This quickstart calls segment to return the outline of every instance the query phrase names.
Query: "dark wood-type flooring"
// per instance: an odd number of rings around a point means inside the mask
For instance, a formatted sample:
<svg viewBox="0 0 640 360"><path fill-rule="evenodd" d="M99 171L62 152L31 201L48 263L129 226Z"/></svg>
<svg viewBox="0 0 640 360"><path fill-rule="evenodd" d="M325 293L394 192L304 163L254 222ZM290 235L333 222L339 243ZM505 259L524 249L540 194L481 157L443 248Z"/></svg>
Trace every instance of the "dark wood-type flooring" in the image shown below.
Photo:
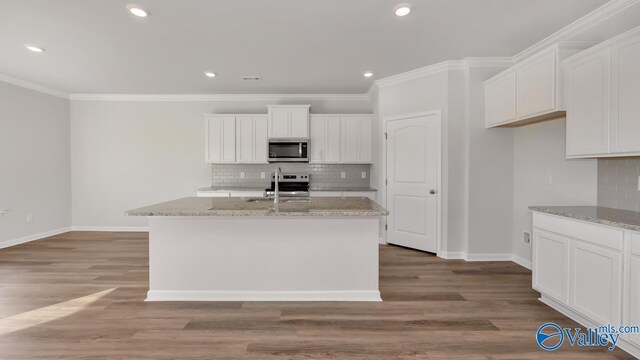
<svg viewBox="0 0 640 360"><path fill-rule="evenodd" d="M384 303L314 302L144 302L148 284L148 245L146 233L113 233L73 232L30 243L0 250L0 359L261 359L368 359L632 359L620 349L610 352L603 348L572 348L566 345L552 353L541 351L535 342L535 332L542 323L553 320L562 326L579 326L572 321L538 301L539 294L531 290L531 272L511 262L467 262L460 260L444 260L428 254L392 246L381 246L380 286Z"/></svg>

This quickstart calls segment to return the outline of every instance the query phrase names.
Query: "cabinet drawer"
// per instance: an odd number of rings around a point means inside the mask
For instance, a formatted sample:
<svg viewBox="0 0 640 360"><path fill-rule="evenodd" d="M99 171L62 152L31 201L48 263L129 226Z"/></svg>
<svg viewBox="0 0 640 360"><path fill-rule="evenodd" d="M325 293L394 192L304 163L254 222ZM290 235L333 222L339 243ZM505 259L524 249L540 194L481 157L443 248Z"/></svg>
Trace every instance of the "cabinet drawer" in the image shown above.
<svg viewBox="0 0 640 360"><path fill-rule="evenodd" d="M533 226L542 229L578 239L605 247L620 251L623 251L623 231L598 225L593 225L575 220L537 213L533 213Z"/></svg>

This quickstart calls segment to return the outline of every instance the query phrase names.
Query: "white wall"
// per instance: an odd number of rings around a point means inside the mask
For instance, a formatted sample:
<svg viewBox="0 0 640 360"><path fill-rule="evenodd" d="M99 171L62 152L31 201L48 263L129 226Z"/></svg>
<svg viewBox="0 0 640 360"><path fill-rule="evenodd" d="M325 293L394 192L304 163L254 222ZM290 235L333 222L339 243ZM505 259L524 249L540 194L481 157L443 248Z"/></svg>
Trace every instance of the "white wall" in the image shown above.
<svg viewBox="0 0 640 360"><path fill-rule="evenodd" d="M125 210L186 196L194 196L197 188L209 186L211 179L211 166L204 163L204 113L266 113L266 105L274 102L239 101L234 102L173 101L71 101L71 138L73 191L72 196L72 222L74 227L145 227L148 221L144 218L124 216ZM372 109L369 101L310 101L312 113L370 113ZM288 102L284 99L278 103Z"/></svg>
<svg viewBox="0 0 640 360"><path fill-rule="evenodd" d="M468 113L468 211L469 215L468 244L467 252L473 256L480 257L493 254L510 254L512 249L513 219L512 207L513 201L513 129L509 128L485 129L484 86L483 82L503 69L499 67L472 67L468 73L468 91L467 95Z"/></svg>
<svg viewBox="0 0 640 360"><path fill-rule="evenodd" d="M443 71L393 84L382 85L378 91L378 109L380 120L380 131L384 133L385 123L385 118L434 110L442 110L442 132L443 136L442 151L443 172L442 177L442 188L439 192L442 196L442 213L447 215L442 224L442 249L447 252L459 252L463 251L465 241L464 236L465 220L463 186L464 162L464 146L462 142L464 138L464 108L459 107L464 101L464 94L461 99L456 98L450 102L449 94L464 91L463 74L458 71ZM383 190L384 171L381 171L377 179L376 186ZM379 146L377 158L380 165L383 155L384 148Z"/></svg>
<svg viewBox="0 0 640 360"><path fill-rule="evenodd" d="M561 119L520 127L513 129L514 133L513 159L514 163L514 191L513 214L514 218L513 235L513 254L527 261L531 261L531 246L523 243L523 231L531 231L531 213L527 207L538 205L560 205L564 206L579 205L597 205L597 160L565 160L565 120ZM552 184L547 184L546 179L549 174L552 178Z"/></svg>
<svg viewBox="0 0 640 360"><path fill-rule="evenodd" d="M69 100L0 82L0 209L11 209L8 213L0 217L0 248L16 240L29 238L35 235L70 227L71 221L70 159L69 140ZM33 214L33 220L30 224L26 222L26 214Z"/></svg>

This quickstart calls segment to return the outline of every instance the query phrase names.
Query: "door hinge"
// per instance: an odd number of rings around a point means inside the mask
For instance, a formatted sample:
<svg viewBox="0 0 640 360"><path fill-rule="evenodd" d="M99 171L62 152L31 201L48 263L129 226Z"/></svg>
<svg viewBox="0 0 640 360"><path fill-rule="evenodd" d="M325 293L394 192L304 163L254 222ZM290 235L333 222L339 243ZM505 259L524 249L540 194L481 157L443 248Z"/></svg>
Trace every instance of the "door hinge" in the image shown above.
<svg viewBox="0 0 640 360"><path fill-rule="evenodd" d="M385 179L385 186L389 185L388 184L388 179Z"/></svg>
<svg viewBox="0 0 640 360"><path fill-rule="evenodd" d="M388 133L384 133L385 139L386 141L388 138Z"/></svg>
<svg viewBox="0 0 640 360"><path fill-rule="evenodd" d="M388 225L385 225L385 231L389 230L388 229Z"/></svg>

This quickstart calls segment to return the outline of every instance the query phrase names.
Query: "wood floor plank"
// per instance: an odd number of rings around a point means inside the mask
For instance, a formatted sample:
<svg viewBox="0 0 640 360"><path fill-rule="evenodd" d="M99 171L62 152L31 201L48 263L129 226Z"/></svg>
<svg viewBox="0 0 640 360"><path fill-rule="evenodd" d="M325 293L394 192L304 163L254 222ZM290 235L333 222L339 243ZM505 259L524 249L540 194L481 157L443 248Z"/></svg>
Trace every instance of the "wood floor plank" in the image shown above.
<svg viewBox="0 0 640 360"><path fill-rule="evenodd" d="M380 288L384 302L144 302L148 286L148 234L121 232L69 232L42 240L0 250L0 360L110 359L276 360L345 359L351 360L430 359L481 360L500 359L633 359L619 349L565 347L552 353L542 351L534 341L535 331L542 322L553 321L563 326L579 326L574 322L538 301L539 294L531 289L531 272L511 262L466 262L462 260L445 260L425 253L392 246L380 246Z"/></svg>

